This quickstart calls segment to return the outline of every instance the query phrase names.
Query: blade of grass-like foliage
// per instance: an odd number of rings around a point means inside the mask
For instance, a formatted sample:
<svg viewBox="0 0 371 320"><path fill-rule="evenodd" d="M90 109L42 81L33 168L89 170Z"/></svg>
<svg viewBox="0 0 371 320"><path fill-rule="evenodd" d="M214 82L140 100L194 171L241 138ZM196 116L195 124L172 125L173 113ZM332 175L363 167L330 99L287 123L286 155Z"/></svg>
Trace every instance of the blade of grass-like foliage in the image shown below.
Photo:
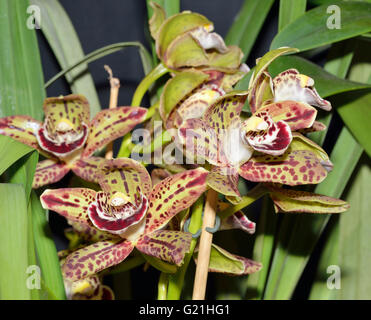
<svg viewBox="0 0 371 320"><path fill-rule="evenodd" d="M279 16L278 31L279 32L288 24L294 21L304 13L306 9L306 0L298 0L294 1L288 0L280 0L279 12Z"/></svg>
<svg viewBox="0 0 371 320"><path fill-rule="evenodd" d="M270 263L274 248L274 240L278 217L275 213L270 198L265 197L259 219L257 232L255 240L252 259L261 262L263 266L261 270L248 276L247 282L246 299L260 299L263 297L266 280L268 276Z"/></svg>
<svg viewBox="0 0 371 320"><path fill-rule="evenodd" d="M38 120L42 120L43 112L41 107L44 99L43 82L43 76L35 31L27 28L27 20L29 17L27 13L27 8L29 4L27 0L15 1L5 0L0 2L0 71L0 117L19 114L28 115Z"/></svg>
<svg viewBox="0 0 371 320"><path fill-rule="evenodd" d="M138 42L122 42L120 43L112 44L96 50L85 56L80 59L73 64L67 67L46 82L45 87L46 88L54 82L72 70L78 67L83 64L87 64L91 62L95 61L103 57L121 50L127 47L138 47L142 62L145 73L152 69L152 65L150 62L150 56L148 52L142 44Z"/></svg>
<svg viewBox="0 0 371 320"><path fill-rule="evenodd" d="M23 299L28 301L31 297L31 293L27 285L27 268L29 267L28 250L28 245L27 206L24 188L22 185L10 184L0 184L0 240L2 245L0 247L0 300L7 300L12 299L19 300Z"/></svg>
<svg viewBox="0 0 371 320"><path fill-rule="evenodd" d="M41 276L45 285L52 294L48 297L51 299L65 299L65 294L64 285L56 249L47 220L46 212L42 207L38 197L34 190L31 194L31 210L32 214L34 238L38 260L41 268Z"/></svg>
<svg viewBox="0 0 371 320"><path fill-rule="evenodd" d="M269 12L274 0L268 0L264 2L264 6L260 1L252 0L245 0L239 12L229 30L225 38L226 45L235 45L239 46L242 50L244 54L244 60L247 58L252 48L264 22Z"/></svg>
<svg viewBox="0 0 371 320"><path fill-rule="evenodd" d="M341 78L345 78L346 77L351 63L353 58L354 39L350 39L348 40L333 44L330 49L328 54L327 61L324 67L326 71ZM320 115L319 119L327 128L322 131L311 133L309 134L309 138L318 144L323 145L328 129L330 123L332 118L332 113L328 113L324 115Z"/></svg>
<svg viewBox="0 0 371 320"><path fill-rule="evenodd" d="M0 175L10 166L19 159L29 153L35 150L31 148L6 136L0 135Z"/></svg>
<svg viewBox="0 0 371 320"><path fill-rule="evenodd" d="M370 208L371 204L371 200L369 193L371 186L371 173L369 157L364 155L360 162L358 169L345 198L351 205L350 210L345 214L340 216L339 245L339 265L342 273L341 282L341 290L338 291L338 298L348 300L359 299L363 299L367 300L371 299L371 283L369 279L369 267L371 260L371 252L369 249L370 237L369 226L371 222Z"/></svg>
<svg viewBox="0 0 371 320"><path fill-rule="evenodd" d="M279 237L279 242L275 252L270 272L264 297L266 299L289 299L291 296L315 245L328 220L329 215L315 216L302 214L294 219L292 229L287 231L287 234L281 230ZM334 169L323 182L315 188L315 193L322 194L333 197L340 197L362 153L362 148L356 141L346 127L344 127L331 154L331 160L334 165ZM290 239L287 244L288 237Z"/></svg>
<svg viewBox="0 0 371 320"><path fill-rule="evenodd" d="M30 3L39 7L41 12L39 24L62 69L68 67L85 56L80 42L76 32L67 14L61 5L58 0L30 0ZM87 64L83 64L65 76L73 93L82 94L89 98L91 116L94 116L100 109L100 102L94 84L92 77L88 71Z"/></svg>
<svg viewBox="0 0 371 320"><path fill-rule="evenodd" d="M302 51L311 49L360 35L371 31L371 3L360 2L356 1L347 1L345 2L337 2L336 5L338 6L337 13L331 12L327 14L328 5L324 5L308 11L305 15L286 26L273 40L271 44L271 49L278 48L284 46L295 47ZM332 26L338 22L339 29ZM337 17L335 15L339 16L341 21L336 21Z"/></svg>

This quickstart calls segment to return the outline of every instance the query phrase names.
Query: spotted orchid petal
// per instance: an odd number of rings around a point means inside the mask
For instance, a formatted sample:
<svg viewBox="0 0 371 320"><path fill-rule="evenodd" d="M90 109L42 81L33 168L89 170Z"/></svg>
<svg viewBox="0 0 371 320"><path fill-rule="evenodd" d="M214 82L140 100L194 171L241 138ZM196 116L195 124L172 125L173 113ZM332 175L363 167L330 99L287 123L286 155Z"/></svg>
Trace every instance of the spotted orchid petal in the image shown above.
<svg viewBox="0 0 371 320"><path fill-rule="evenodd" d="M317 121L314 121L313 125L309 128L303 129L298 130L299 132L303 134L313 132L323 131L326 130L327 126L322 123Z"/></svg>
<svg viewBox="0 0 371 320"><path fill-rule="evenodd" d="M242 131L244 135L244 138L249 145L255 150L266 154L275 155L282 155L288 148L292 140L291 130L288 124L284 121L274 122L267 112L260 111L243 123L242 124Z"/></svg>
<svg viewBox="0 0 371 320"><path fill-rule="evenodd" d="M265 102L272 99L273 97L273 93L271 88L272 84L272 80L268 72L264 71L256 81L255 85L252 89L249 95L249 104L251 112L254 113L258 111Z"/></svg>
<svg viewBox="0 0 371 320"><path fill-rule="evenodd" d="M84 146L88 135L88 126L90 114L89 104L85 97L78 95L69 95L67 96L54 97L45 99L43 107L44 108L45 118L44 122L37 132L36 137L41 148L46 151L49 152L58 157L65 157Z"/></svg>
<svg viewBox="0 0 371 320"><path fill-rule="evenodd" d="M247 91L232 91L219 98L213 105L208 108L204 114L202 119L207 122L209 126L219 132L222 130L226 130L233 123L238 119L247 97Z"/></svg>
<svg viewBox="0 0 371 320"><path fill-rule="evenodd" d="M254 273L259 271L262 267L261 263L256 262L247 258L232 254L218 246L214 244L212 244L210 256L209 268L209 272L214 272L226 274L231 275L245 275ZM195 251L194 257L197 263L198 248Z"/></svg>
<svg viewBox="0 0 371 320"><path fill-rule="evenodd" d="M48 189L44 191L40 198L41 202L44 209L48 209L56 212L65 217L69 220L81 223L82 224L89 224L88 212L88 208L91 203L95 200L96 195L96 191L90 189L84 188L62 188L60 189L56 189L54 190Z"/></svg>
<svg viewBox="0 0 371 320"><path fill-rule="evenodd" d="M339 213L343 212L349 209L349 204L342 200L326 196L303 191L290 190L271 186L267 188L269 188L270 192L270 196L273 201L275 206L276 212L293 212L320 213L324 214Z"/></svg>
<svg viewBox="0 0 371 320"><path fill-rule="evenodd" d="M269 155L255 156L239 168L239 174L244 178L250 181L257 182L270 182L290 185L313 184L317 184L324 180L327 175L327 170L321 163L316 154L307 150L292 151L289 149L286 153L280 156L271 156Z"/></svg>
<svg viewBox="0 0 371 320"><path fill-rule="evenodd" d="M106 240L95 243L71 253L66 259L62 269L63 274L66 279L70 281L76 281L88 277L97 273L102 270L118 264L124 260L131 252L134 248L133 244L129 241L120 239L114 240Z"/></svg>
<svg viewBox="0 0 371 320"><path fill-rule="evenodd" d="M164 9L158 4L152 1L149 3L153 11L153 15L149 21L149 26L151 35L156 41L158 34L159 30L161 26L166 19L166 13Z"/></svg>
<svg viewBox="0 0 371 320"><path fill-rule="evenodd" d="M178 36L200 27L204 27L211 31L213 28L213 24L204 16L200 14L194 13L189 11L185 11L178 14L172 16L167 19L161 26L157 34L156 49L157 54L161 59L169 53L166 52L169 46Z"/></svg>
<svg viewBox="0 0 371 320"><path fill-rule="evenodd" d="M81 158L77 159L70 164L70 166L73 172L78 176L84 180L95 183L99 183L100 172L99 167L105 160L104 158L90 156L92 157L86 158Z"/></svg>
<svg viewBox="0 0 371 320"><path fill-rule="evenodd" d="M149 197L149 208L146 217L145 234L155 231L165 226L173 216L192 205L206 189L206 179L209 172L201 167L193 170L188 170L178 174L176 174L163 180L153 187Z"/></svg>
<svg viewBox="0 0 371 320"><path fill-rule="evenodd" d="M116 108L102 110L94 117L89 125L90 129L86 146L82 155L84 157L88 157L94 153L95 151L132 130L135 126L143 121L147 113L147 109L139 107L118 107Z"/></svg>
<svg viewBox="0 0 371 320"><path fill-rule="evenodd" d="M0 118L0 134L10 137L37 150L48 157L51 155L41 149L38 143L36 136L37 132L41 127L42 123L28 116L20 115L11 116Z"/></svg>
<svg viewBox="0 0 371 320"><path fill-rule="evenodd" d="M171 174L168 170L159 168L158 168L151 170L151 176L152 184L155 185L162 181L163 180L171 176Z"/></svg>
<svg viewBox="0 0 371 320"><path fill-rule="evenodd" d="M208 75L200 71L194 70L188 70L178 74L174 77L168 80L161 95L160 99L160 103L159 110L162 118L165 123L169 128L174 127L167 124L168 118L173 112L180 103L180 102L184 100L196 89L203 83L208 79Z"/></svg>
<svg viewBox="0 0 371 320"><path fill-rule="evenodd" d="M49 159L42 161L38 162L34 176L32 188L36 189L42 186L50 184L57 182L63 178L70 170L70 169L66 164L59 161L55 159Z"/></svg>
<svg viewBox="0 0 371 320"><path fill-rule="evenodd" d="M180 143L185 146L184 152L187 158L192 160L196 163L200 164L205 162L205 160L214 165L226 164L229 162L223 152L222 145L222 140L219 139L217 132L212 128L202 119L190 119L183 122L178 131Z"/></svg>
<svg viewBox="0 0 371 320"><path fill-rule="evenodd" d="M239 211L231 215L226 218L221 219L221 224L219 229L220 231L225 230L230 230L239 229L250 234L254 234L255 232L256 224L248 219L248 217L241 211ZM222 211L226 209L230 206L230 204L223 202L219 202L217 206L217 208L218 212Z"/></svg>
<svg viewBox="0 0 371 320"><path fill-rule="evenodd" d="M238 181L239 175L237 169L230 167L224 167L213 166L206 180L208 185L213 189L226 196L235 196L239 197L240 195L238 188Z"/></svg>
<svg viewBox="0 0 371 320"><path fill-rule="evenodd" d="M214 85L210 85L206 84L199 89L185 100L185 101L181 103L174 113L174 123L176 127L180 127L181 124L186 120L190 119L201 118L208 107L214 103L217 99L225 94L225 91ZM168 120L168 123L171 119L171 114Z"/></svg>
<svg viewBox="0 0 371 320"><path fill-rule="evenodd" d="M306 103L323 109L327 111L331 111L331 106L330 102L321 98L314 87L314 80L306 75L301 74L295 69L289 69L283 72L282 72L273 79L274 97L274 101L276 102L288 100L293 100Z"/></svg>
<svg viewBox="0 0 371 320"><path fill-rule="evenodd" d="M213 69L209 68L211 69L204 69L203 72L209 75L209 80L208 78L207 84L212 85L214 85L224 90L225 91L230 91L232 90L234 85L247 73L243 71L232 72L234 73L227 73L223 72Z"/></svg>
<svg viewBox="0 0 371 320"><path fill-rule="evenodd" d="M294 101L287 100L285 101L269 104L259 108L259 112L267 112L272 119L276 122L281 121L285 121L290 127L292 131L295 131L312 127L313 124L317 115L317 110L311 106L305 103Z"/></svg>
<svg viewBox="0 0 371 320"><path fill-rule="evenodd" d="M90 204L88 208L88 215L94 226L100 230L109 232L113 234L121 235L129 228L138 225L144 217L148 208L148 199L140 193L135 203L133 203L126 199L123 194L115 196L110 200L105 192L97 192L95 201ZM123 236L121 237L127 238L127 236Z"/></svg>
<svg viewBox="0 0 371 320"><path fill-rule="evenodd" d="M320 162L323 167L329 172L333 169L333 165L327 153L318 145L313 141L309 139L303 135L297 132L293 132L293 140L290 146L291 150L308 150L312 152L316 155Z"/></svg>
<svg viewBox="0 0 371 320"><path fill-rule="evenodd" d="M173 263L179 266L182 264L185 255L189 250L190 244L192 239L192 235L193 234L179 231L165 230L159 230L146 234L139 238L135 245L138 250L147 255L153 256L160 259L170 263Z"/></svg>
<svg viewBox="0 0 371 320"><path fill-rule="evenodd" d="M102 189L107 195L110 200L113 201L113 197L118 193L124 193L130 202L134 203L138 200L137 197L138 193L142 193L143 195L148 196L152 189L152 184L150 175L144 166L135 160L128 158L120 158L103 161L99 167L101 174L99 182Z"/></svg>

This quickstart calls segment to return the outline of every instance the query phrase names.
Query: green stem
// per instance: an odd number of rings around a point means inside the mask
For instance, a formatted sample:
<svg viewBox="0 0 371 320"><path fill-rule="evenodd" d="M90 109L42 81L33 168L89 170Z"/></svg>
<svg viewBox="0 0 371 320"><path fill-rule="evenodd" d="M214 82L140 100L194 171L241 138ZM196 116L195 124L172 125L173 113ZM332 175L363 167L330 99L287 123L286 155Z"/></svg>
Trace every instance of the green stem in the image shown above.
<svg viewBox="0 0 371 320"><path fill-rule="evenodd" d="M148 74L145 77L138 86L133 96L133 98L131 104L133 106L140 106L143 97L146 92L155 81L170 71L168 69L161 63L160 63Z"/></svg>
<svg viewBox="0 0 371 320"><path fill-rule="evenodd" d="M169 275L168 291L167 298L169 300L179 300L181 296L185 275L188 268L189 263L192 258L195 247L197 243L198 239L192 239L189 251L185 256L183 264L174 275ZM195 233L201 228L202 224L202 215L204 202L204 198L205 197L201 196L192 207L192 214L189 229L190 233Z"/></svg>
<svg viewBox="0 0 371 320"><path fill-rule="evenodd" d="M158 284L158 300L166 300L167 296L168 277L168 274L163 272L161 272Z"/></svg>
<svg viewBox="0 0 371 320"><path fill-rule="evenodd" d="M262 184L258 184L258 185L248 192L248 194L240 198L242 199L238 204L231 206L219 213L218 214L221 219L224 219L230 216L248 206L263 196L268 193L268 191Z"/></svg>

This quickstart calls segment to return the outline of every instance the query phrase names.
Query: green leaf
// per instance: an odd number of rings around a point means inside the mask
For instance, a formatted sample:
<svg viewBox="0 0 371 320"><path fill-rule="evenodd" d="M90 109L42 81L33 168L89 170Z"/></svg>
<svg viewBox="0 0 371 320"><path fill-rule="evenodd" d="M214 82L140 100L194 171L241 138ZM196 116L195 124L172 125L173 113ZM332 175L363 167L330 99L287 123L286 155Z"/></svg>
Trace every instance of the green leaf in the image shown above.
<svg viewBox="0 0 371 320"><path fill-rule="evenodd" d="M241 8L229 30L225 38L226 45L235 45L239 46L242 50L244 54L243 60L246 60L260 31L267 16L274 1L275 0L269 0L265 1L263 6L259 1L249 0L245 0Z"/></svg>
<svg viewBox="0 0 371 320"><path fill-rule="evenodd" d="M38 260L41 268L41 276L44 282L44 284L53 295L49 298L58 299L65 299L65 293L62 275L56 248L52 236L47 219L47 213L42 207L38 197L34 191L32 191L31 198L31 207L33 226L33 231Z"/></svg>
<svg viewBox="0 0 371 320"><path fill-rule="evenodd" d="M30 3L39 7L41 12L39 24L62 69L68 67L85 56L80 42L76 32L66 12L57 0L30 0ZM91 114L92 118L100 109L100 102L94 84L92 77L88 71L87 64L83 64L66 75L67 80L73 93L85 95L89 99Z"/></svg>
<svg viewBox="0 0 371 320"><path fill-rule="evenodd" d="M43 83L43 76L35 31L27 28L27 20L29 16L27 13L28 1L24 0L18 1L4 0L0 2L0 64L0 117L12 115L28 115L40 121L43 115L42 105L45 93L42 89Z"/></svg>
<svg viewBox="0 0 371 320"><path fill-rule="evenodd" d="M9 167L16 161L34 150L30 147L14 140L6 136L0 135L0 175Z"/></svg>
<svg viewBox="0 0 371 320"><path fill-rule="evenodd" d="M2 244L0 247L0 296L1 300L29 300L31 297L31 292L27 287L27 280L29 276L26 269L29 267L28 244L28 230L27 205L24 187L20 185L10 184L0 184L0 243Z"/></svg>
<svg viewBox="0 0 371 320"><path fill-rule="evenodd" d="M32 188L33 179L39 157L38 151L34 150L19 160L9 168L8 173L9 181L7 182L21 184L24 186L27 200L29 199Z"/></svg>
<svg viewBox="0 0 371 320"><path fill-rule="evenodd" d="M138 47L142 62L145 73L153 67L150 62L150 56L148 52L142 44L138 42L122 42L120 43L112 44L96 50L85 56L80 59L73 64L67 67L57 74L52 78L45 83L45 89L61 77L82 64L86 64L97 60L103 57L116 52L123 49L127 47Z"/></svg>
<svg viewBox="0 0 371 320"><path fill-rule="evenodd" d="M297 0L293 2L294 1L288 0L280 0L279 15L279 19L278 30L279 32L287 25L294 21L304 13L306 9L306 0Z"/></svg>
<svg viewBox="0 0 371 320"><path fill-rule="evenodd" d="M171 264L152 256L147 255L143 254L143 256L148 263L155 268L160 271L164 273L174 273L176 272L178 268L175 264Z"/></svg>
<svg viewBox="0 0 371 320"><path fill-rule="evenodd" d="M341 23L339 29L329 29L327 23L332 24L334 12L327 13L328 5L324 5L311 10L301 17L288 25L274 38L271 44L271 49L275 49L284 46L294 47L302 51L311 49L357 36L371 31L371 3L363 3L356 1L337 2L336 4L340 10Z"/></svg>
<svg viewBox="0 0 371 320"><path fill-rule="evenodd" d="M342 79L341 78L331 74L315 64L303 58L296 56L283 56L275 60L269 67L270 74L274 77L281 72L290 68L295 68L301 73L313 78L315 82L315 87L319 94L324 98L340 93L368 88L371 88L370 84L361 83ZM333 102L333 105L336 109L337 104Z"/></svg>

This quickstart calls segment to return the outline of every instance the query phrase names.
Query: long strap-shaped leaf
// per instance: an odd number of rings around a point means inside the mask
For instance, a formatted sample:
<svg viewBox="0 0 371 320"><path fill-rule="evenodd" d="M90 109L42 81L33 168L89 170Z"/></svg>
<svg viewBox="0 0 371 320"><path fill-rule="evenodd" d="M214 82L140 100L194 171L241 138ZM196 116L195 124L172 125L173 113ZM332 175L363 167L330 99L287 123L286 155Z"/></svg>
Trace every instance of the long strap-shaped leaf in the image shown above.
<svg viewBox="0 0 371 320"><path fill-rule="evenodd" d="M150 61L150 57L148 52L142 44L138 42L122 42L118 43L112 44L96 50L84 56L80 59L74 63L68 66L45 83L45 89L61 77L68 73L76 68L80 67L81 65L90 63L108 55L114 53L123 49L127 47L138 47L142 62L145 73L149 72L152 68Z"/></svg>
<svg viewBox="0 0 371 320"><path fill-rule="evenodd" d="M287 46L297 48L302 51L308 50L357 36L371 31L371 3L365 3L357 1L336 2L337 9L333 12L327 13L328 5L324 5L311 10L301 17L285 27L273 40L271 44L271 49L275 49L283 46Z"/></svg>
<svg viewBox="0 0 371 320"><path fill-rule="evenodd" d="M294 1L290 0L280 0L279 14L279 18L278 31L280 32L285 26L294 21L304 13L306 9L306 0L298 0Z"/></svg>
<svg viewBox="0 0 371 320"><path fill-rule="evenodd" d="M274 1L275 0L268 0L264 1L264 5L261 1L251 0L245 0L239 12L229 30L227 35L225 39L226 44L231 45L235 45L239 46L242 50L244 54L244 60L247 58L251 50L260 31L267 16Z"/></svg>
<svg viewBox="0 0 371 320"><path fill-rule="evenodd" d="M0 117L18 114L26 114L41 121L43 115L42 106L45 92L42 90L43 82L43 76L35 31L27 28L27 20L29 17L27 14L28 0L15 1L9 0L0 1L0 73Z"/></svg>
<svg viewBox="0 0 371 320"><path fill-rule="evenodd" d="M37 5L41 11L39 24L41 29L54 53L62 69L71 65L85 56L80 42L76 32L67 14L61 5L58 0L29 0L33 5ZM83 64L66 75L67 80L73 93L83 94L88 98L91 110L91 116L94 116L100 109L100 104L93 80L87 68L87 64ZM35 17L38 18L37 14Z"/></svg>

